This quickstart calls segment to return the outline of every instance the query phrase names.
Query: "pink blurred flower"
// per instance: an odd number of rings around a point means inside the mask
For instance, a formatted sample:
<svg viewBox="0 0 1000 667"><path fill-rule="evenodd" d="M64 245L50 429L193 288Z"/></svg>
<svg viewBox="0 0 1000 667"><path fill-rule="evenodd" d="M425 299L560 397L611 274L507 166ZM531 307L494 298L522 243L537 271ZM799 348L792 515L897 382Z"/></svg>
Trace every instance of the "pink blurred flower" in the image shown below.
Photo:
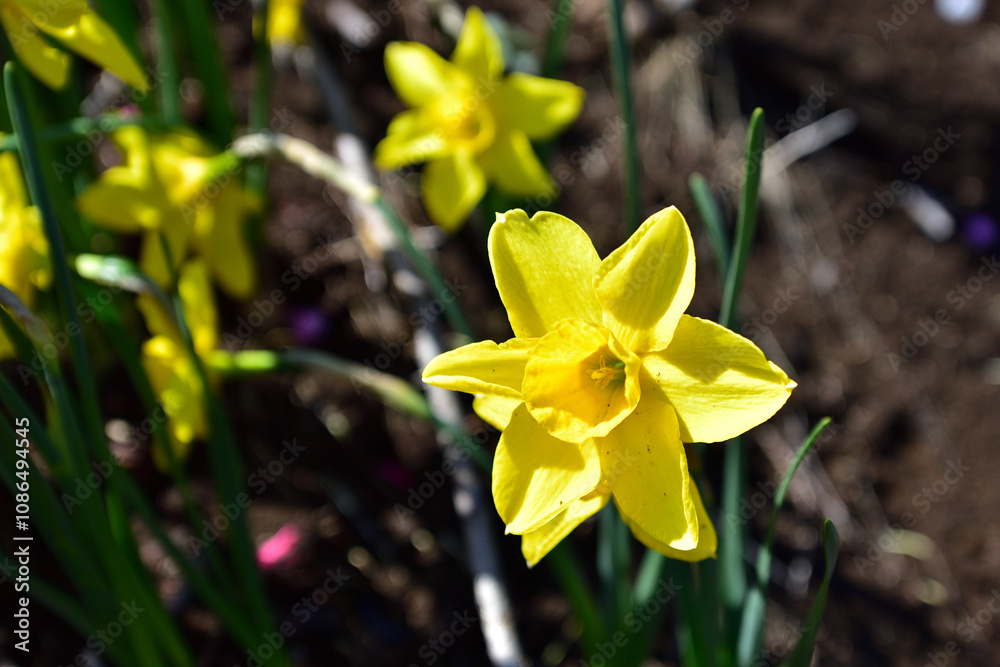
<svg viewBox="0 0 1000 667"><path fill-rule="evenodd" d="M301 529L295 524L289 523L281 527L276 533L266 540L258 547L256 555L258 566L263 570L268 570L280 566L289 565L294 562L297 549L302 537Z"/></svg>

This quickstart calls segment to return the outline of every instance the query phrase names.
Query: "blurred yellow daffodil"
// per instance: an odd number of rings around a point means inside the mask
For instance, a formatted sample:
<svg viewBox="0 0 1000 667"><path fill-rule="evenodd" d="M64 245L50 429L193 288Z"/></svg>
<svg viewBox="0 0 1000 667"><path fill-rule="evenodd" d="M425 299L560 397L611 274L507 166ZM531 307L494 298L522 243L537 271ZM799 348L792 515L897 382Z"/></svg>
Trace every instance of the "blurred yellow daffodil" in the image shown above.
<svg viewBox="0 0 1000 667"><path fill-rule="evenodd" d="M169 283L170 273L160 234L165 236L173 265L178 266L192 253L203 258L215 282L230 296L245 300L253 295L256 285L254 262L250 247L243 231L244 219L255 208L231 168L220 168L219 155L204 140L188 130L177 130L161 135L151 135L141 128L129 125L114 132L111 138L124 155L123 164L107 169L77 200L79 211L101 226L122 233L144 232L140 261L141 270L162 285Z"/></svg>
<svg viewBox="0 0 1000 667"><path fill-rule="evenodd" d="M33 308L36 289L45 289L50 285L52 278L48 241L44 234L37 209L29 204L27 193L16 152L0 153L0 283L12 291L29 308ZM0 329L0 359L13 356L13 347L4 332Z"/></svg>
<svg viewBox="0 0 1000 667"><path fill-rule="evenodd" d="M147 88L146 79L140 67L110 26L93 11L85 0L3 0L0 4L0 22L18 59L34 75L49 87L59 89L65 86L70 68L70 56L51 44L45 36L114 74L130 85L142 90Z"/></svg>
<svg viewBox="0 0 1000 667"><path fill-rule="evenodd" d="M303 42L304 34L302 23L302 8L305 0L269 0L267 9L266 36L272 50L289 50Z"/></svg>
<svg viewBox="0 0 1000 667"><path fill-rule="evenodd" d="M207 435L204 387L192 358L174 321L166 313L161 303L148 294L141 294L137 300L137 306L144 317L152 337L143 344L141 352L142 365L169 421L169 438L179 461L186 459L192 442ZM181 266L178 277L178 289L185 321L190 331L195 350L199 357L206 359L216 353L226 354L219 350L218 318L207 268L202 260L194 259ZM169 469L164 453L157 446L154 450L154 461L163 470ZM209 371L210 380L214 380L214 375Z"/></svg>
<svg viewBox="0 0 1000 667"><path fill-rule="evenodd" d="M398 114L390 123L386 137L376 147L374 157L377 168L387 170L426 161L422 179L422 197L429 217L448 232L456 230L483 196L489 181L511 195L529 197L553 192L552 182L529 142L550 138L566 128L580 113L584 91L573 84L520 73L503 74L504 63L499 40L478 8L469 8L452 60L446 61L422 43L396 42L385 47L385 66L390 83L403 102L413 108Z"/></svg>
<svg viewBox="0 0 1000 667"><path fill-rule="evenodd" d="M581 522L601 509L613 497L621 515L639 541L669 557L692 561L714 556L717 536L688 470L683 442L723 442L769 419L785 402L795 384L750 341L714 323L684 314L694 292L695 256L688 226L673 206L649 217L627 242L601 262L587 234L570 219L543 211L529 219L521 209L498 215L489 237L489 254L494 277L516 338L498 345L491 341L470 344L433 359L422 375L428 384L479 395L474 405L479 415L502 430L493 466L493 497L509 533L522 535L522 552L532 566Z"/></svg>

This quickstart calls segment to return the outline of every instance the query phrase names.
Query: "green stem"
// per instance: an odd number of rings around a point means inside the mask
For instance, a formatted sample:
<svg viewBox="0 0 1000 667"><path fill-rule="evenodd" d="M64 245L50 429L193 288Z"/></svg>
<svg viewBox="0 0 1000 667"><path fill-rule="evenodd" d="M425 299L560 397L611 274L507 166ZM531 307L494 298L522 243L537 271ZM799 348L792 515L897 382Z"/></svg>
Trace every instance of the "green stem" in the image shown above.
<svg viewBox="0 0 1000 667"><path fill-rule="evenodd" d="M623 18L624 4L623 0L608 0L608 37L614 85L619 104L620 114L626 130L622 134L623 163L624 217L626 235L630 235L639 227L639 181L636 137L630 80L630 61L629 48L624 29Z"/></svg>
<svg viewBox="0 0 1000 667"><path fill-rule="evenodd" d="M542 76L546 78L556 78L562 68L565 56L565 46L569 36L573 20L573 12L576 2L575 0L554 0L554 15L542 72Z"/></svg>
<svg viewBox="0 0 1000 667"><path fill-rule="evenodd" d="M719 583L718 588L725 613L726 623L727 648L735 646L747 590L747 576L743 553L746 536L746 527L740 520L740 503L743 498L747 473L745 449L740 438L734 438L725 444L721 503L722 517L719 527Z"/></svg>
<svg viewBox="0 0 1000 667"><path fill-rule="evenodd" d="M203 85L205 100L205 113L211 136L217 145L224 146L231 142L235 123L234 115L229 98L229 88L218 41L214 33L215 26L208 9L216 5L200 0L180 0L172 10L177 12L180 24L184 25L188 34L188 46L197 74ZM225 2L220 5L229 9Z"/></svg>
<svg viewBox="0 0 1000 667"><path fill-rule="evenodd" d="M758 213L758 198L762 168L764 133L764 112L758 108L752 113L748 128L745 167L745 180L738 214L733 255L726 278L719 321L724 326L734 330L737 318L737 304L756 229Z"/></svg>
<svg viewBox="0 0 1000 667"><path fill-rule="evenodd" d="M626 612L632 608L631 563L631 537L630 532L613 504L609 504L598 516L598 535L597 568L604 604L605 624L609 631L622 628Z"/></svg>
<svg viewBox="0 0 1000 667"><path fill-rule="evenodd" d="M585 655L594 655L599 644L606 641L607 633L591 591L588 587L577 556L570 543L564 540L558 544L550 551L545 560L552 569L571 605L576 619L581 625L581 647Z"/></svg>
<svg viewBox="0 0 1000 667"><path fill-rule="evenodd" d="M749 593L741 622L738 640L736 645L737 653L736 666L749 667L754 656L758 654L762 645L766 606L766 596L770 581L770 575L774 541L778 516L786 495L788 487L795 473L810 451L820 435L832 422L828 416L817 423L802 443L790 467L785 473L774 496L773 509L764 541L758 553L756 568L756 584Z"/></svg>
<svg viewBox="0 0 1000 667"><path fill-rule="evenodd" d="M271 75L271 53L267 39L266 29L269 7L269 0L259 0L255 3L254 58L254 84L251 96L248 118L248 134L254 134L268 130L268 115L270 107ZM265 193L266 164L254 161L247 165L246 176L246 188L254 194L262 198Z"/></svg>
<svg viewBox="0 0 1000 667"><path fill-rule="evenodd" d="M180 76L176 52L176 41L173 28L172 18L167 6L167 0L150 0L150 8L154 42L160 79L159 90L160 111L165 122L170 125L180 124L182 120L180 93Z"/></svg>
<svg viewBox="0 0 1000 667"><path fill-rule="evenodd" d="M669 560L665 568L672 581L676 580L681 619L677 626L678 642L683 658L683 664L688 667L715 667L714 647L719 643L719 637L709 635L706 621L707 601L701 593L697 576L698 564Z"/></svg>
<svg viewBox="0 0 1000 667"><path fill-rule="evenodd" d="M718 274L724 286L728 275L730 263L730 248L721 212L705 178L700 173L693 173L689 179L689 189L691 194L710 239L716 259Z"/></svg>

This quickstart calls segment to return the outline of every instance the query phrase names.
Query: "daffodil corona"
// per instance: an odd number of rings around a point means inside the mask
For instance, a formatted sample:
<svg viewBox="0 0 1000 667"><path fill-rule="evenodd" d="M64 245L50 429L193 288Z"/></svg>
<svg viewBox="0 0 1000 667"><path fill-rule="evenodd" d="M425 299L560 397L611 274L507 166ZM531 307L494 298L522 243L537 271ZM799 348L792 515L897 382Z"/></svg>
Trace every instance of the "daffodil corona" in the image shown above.
<svg viewBox="0 0 1000 667"><path fill-rule="evenodd" d="M386 171L426 161L421 183L422 197L430 218L447 231L456 230L483 196L490 181L502 190L516 196L536 196L554 191L552 182L529 142L548 139L565 129L580 113L584 91L571 83L518 73L505 76L500 42L479 8L469 8L455 51L448 62L422 43L396 42L386 46L385 64L390 83L403 102L412 108L397 115L389 125L387 136L375 148L375 165Z"/></svg>
<svg viewBox="0 0 1000 667"><path fill-rule="evenodd" d="M470 344L437 357L423 371L425 383L476 394L475 410L502 432L493 465L493 497L509 533L522 535L522 552L532 566L578 525L613 499L621 515L639 541L670 557L691 561L715 556L716 534L689 471L683 443L725 441L767 420L784 404L795 384L750 341L714 323L684 314L694 292L695 260L690 233L682 215L673 206L649 217L628 241L601 262L587 234L570 219L543 211L529 219L521 209L499 214L489 236L489 254L494 277L516 338L499 344L489 341Z"/></svg>

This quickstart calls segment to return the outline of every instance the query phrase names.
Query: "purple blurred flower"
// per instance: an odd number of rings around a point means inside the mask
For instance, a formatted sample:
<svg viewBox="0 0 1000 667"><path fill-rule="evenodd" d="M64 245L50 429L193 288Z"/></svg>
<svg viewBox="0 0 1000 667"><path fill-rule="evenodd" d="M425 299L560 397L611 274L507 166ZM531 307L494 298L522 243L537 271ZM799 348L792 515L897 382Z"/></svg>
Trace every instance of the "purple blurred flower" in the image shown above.
<svg viewBox="0 0 1000 667"><path fill-rule="evenodd" d="M324 338L330 327L329 317L323 309L315 306L301 306L297 305L289 307L288 316L289 325L293 330L298 344L308 346L316 345Z"/></svg>
<svg viewBox="0 0 1000 667"><path fill-rule="evenodd" d="M966 217L962 226L962 236L966 243L974 250L978 252L987 252L995 249L1000 239L1000 229L996 220L987 212L977 212Z"/></svg>

